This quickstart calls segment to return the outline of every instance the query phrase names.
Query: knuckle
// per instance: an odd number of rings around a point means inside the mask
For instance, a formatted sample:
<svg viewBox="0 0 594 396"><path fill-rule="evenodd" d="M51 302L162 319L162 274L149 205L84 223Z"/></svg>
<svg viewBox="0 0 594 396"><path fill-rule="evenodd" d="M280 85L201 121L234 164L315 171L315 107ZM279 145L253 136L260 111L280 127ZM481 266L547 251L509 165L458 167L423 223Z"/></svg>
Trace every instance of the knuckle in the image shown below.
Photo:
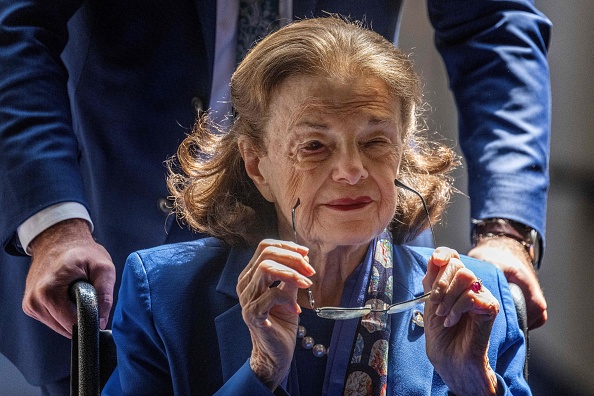
<svg viewBox="0 0 594 396"><path fill-rule="evenodd" d="M500 305L497 300L494 301L490 303L488 309L490 313L494 316L498 315L500 310Z"/></svg>
<svg viewBox="0 0 594 396"><path fill-rule="evenodd" d="M449 264L449 268L453 271L458 271L462 269L467 268L465 266L459 258L451 258Z"/></svg>
<svg viewBox="0 0 594 396"><path fill-rule="evenodd" d="M278 246L272 245L268 245L270 246L266 246L262 252L261 257L266 257L275 256L285 252L285 250Z"/></svg>
<svg viewBox="0 0 594 396"><path fill-rule="evenodd" d="M113 304L113 296L110 294L102 294L97 296L98 300L99 305L110 306Z"/></svg>
<svg viewBox="0 0 594 396"><path fill-rule="evenodd" d="M263 320L267 318L267 315L259 312L257 303L253 301L249 301L242 309L242 316L245 323L250 327L258 327Z"/></svg>
<svg viewBox="0 0 594 396"><path fill-rule="evenodd" d="M247 282L244 279L246 278L240 278L236 286L236 291L238 296L241 296L242 293L245 288L245 286Z"/></svg>
<svg viewBox="0 0 594 396"><path fill-rule="evenodd" d="M262 261L270 257L275 254L275 250L274 248L270 246L267 246L262 249L256 262L257 263Z"/></svg>
<svg viewBox="0 0 594 396"><path fill-rule="evenodd" d="M38 316L37 312L40 311L40 307L36 300L32 299L24 299L22 305L23 312L28 316L35 319L39 319L39 314Z"/></svg>
<svg viewBox="0 0 594 396"><path fill-rule="evenodd" d="M474 273L469 269L463 266L462 267L458 269L457 274L460 278L461 277L466 280L474 280L476 277Z"/></svg>
<svg viewBox="0 0 594 396"><path fill-rule="evenodd" d="M435 288L444 291L448 289L449 283L446 279L442 278L439 278L435 284Z"/></svg>
<svg viewBox="0 0 594 396"><path fill-rule="evenodd" d="M275 261L271 259L264 259L259 263L258 268L260 270L267 270L273 267L275 263Z"/></svg>
<svg viewBox="0 0 594 396"><path fill-rule="evenodd" d="M260 242L258 246L263 250L267 249L267 248L276 246L278 245L278 241L275 240L270 238L266 238L261 241Z"/></svg>
<svg viewBox="0 0 594 396"><path fill-rule="evenodd" d="M107 260L101 260L97 265L97 270L101 272L101 275L105 277L107 279L111 279L111 278L115 279L116 275L116 272L114 264L111 261Z"/></svg>
<svg viewBox="0 0 594 396"><path fill-rule="evenodd" d="M49 285L49 284L45 283L44 284L40 284L37 288L35 294L36 297L32 296L31 300L32 302L36 302L40 304L39 301L44 300L48 301L52 299L52 293L54 289L58 289L57 285L53 288Z"/></svg>
<svg viewBox="0 0 594 396"><path fill-rule="evenodd" d="M22 309L25 314L29 316L33 316L33 310L31 305L28 300L24 299L22 303Z"/></svg>

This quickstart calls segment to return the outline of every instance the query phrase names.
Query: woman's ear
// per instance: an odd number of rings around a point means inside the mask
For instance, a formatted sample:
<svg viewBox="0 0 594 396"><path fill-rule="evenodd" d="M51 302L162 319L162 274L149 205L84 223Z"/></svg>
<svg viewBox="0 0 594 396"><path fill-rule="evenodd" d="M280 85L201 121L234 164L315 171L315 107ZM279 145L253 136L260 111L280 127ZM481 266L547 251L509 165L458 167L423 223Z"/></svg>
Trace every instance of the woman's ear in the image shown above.
<svg viewBox="0 0 594 396"><path fill-rule="evenodd" d="M270 202L274 202L268 183L260 168L262 158L258 154L251 144L250 144L244 139L240 139L238 143L238 147L241 155L244 162L246 171L251 180L252 180L264 198Z"/></svg>

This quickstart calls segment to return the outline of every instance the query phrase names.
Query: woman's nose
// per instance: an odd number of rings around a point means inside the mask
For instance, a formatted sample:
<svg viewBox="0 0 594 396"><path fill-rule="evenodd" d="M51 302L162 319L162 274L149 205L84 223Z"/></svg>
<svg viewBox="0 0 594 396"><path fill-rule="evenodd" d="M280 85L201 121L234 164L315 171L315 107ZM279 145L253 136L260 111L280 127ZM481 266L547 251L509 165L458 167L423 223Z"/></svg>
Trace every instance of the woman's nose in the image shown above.
<svg viewBox="0 0 594 396"><path fill-rule="evenodd" d="M367 178L368 172L363 162L362 154L358 149L352 148L354 149L342 150L335 154L335 164L332 176L335 181L347 183L353 185L360 181L359 180Z"/></svg>

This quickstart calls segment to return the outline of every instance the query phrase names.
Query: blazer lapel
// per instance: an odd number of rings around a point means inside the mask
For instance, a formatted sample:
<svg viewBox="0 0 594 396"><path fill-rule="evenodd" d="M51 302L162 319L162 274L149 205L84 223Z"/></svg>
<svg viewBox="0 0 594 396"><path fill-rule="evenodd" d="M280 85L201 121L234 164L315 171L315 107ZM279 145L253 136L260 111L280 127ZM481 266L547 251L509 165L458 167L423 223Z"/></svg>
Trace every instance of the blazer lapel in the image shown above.
<svg viewBox="0 0 594 396"><path fill-rule="evenodd" d="M251 355L252 345L249 331L242 318L240 305L238 304L229 310L215 318L215 322L218 338L221 366L224 383L236 372L237 372Z"/></svg>
<svg viewBox="0 0 594 396"><path fill-rule="evenodd" d="M231 308L215 318L215 324L217 332L220 354L223 381L227 381L246 361L251 355L252 345L249 330L242 317L241 308L239 302ZM238 299L236 291L237 280L240 273L252 257L254 250L249 250L232 248L222 273L221 278L217 286L217 292L224 294L234 299Z"/></svg>

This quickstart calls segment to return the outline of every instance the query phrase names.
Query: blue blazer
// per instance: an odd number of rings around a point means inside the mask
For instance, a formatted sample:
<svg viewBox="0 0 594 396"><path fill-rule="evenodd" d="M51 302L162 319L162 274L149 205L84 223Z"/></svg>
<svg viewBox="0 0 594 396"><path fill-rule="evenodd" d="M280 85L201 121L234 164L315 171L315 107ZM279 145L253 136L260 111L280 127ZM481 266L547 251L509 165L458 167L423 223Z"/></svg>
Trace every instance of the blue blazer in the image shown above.
<svg viewBox="0 0 594 396"><path fill-rule="evenodd" d="M222 395L257 394L272 394L254 375L247 363L251 353L250 333L242 318L235 288L239 274L252 257L254 250L234 248L215 238L206 238L198 241L163 246L134 253L128 258L124 271L120 296L114 315L113 335L117 345L118 365L104 391L105 395L138 395L147 394L210 395L218 392ZM523 335L518 326L514 304L503 274L493 266L464 256L464 264L473 271L500 302L501 310L495 321L490 339L489 360L507 394L530 394L529 388L523 377L523 366L526 350ZM388 376L393 377L388 394L403 395L419 394L446 395L447 389L426 356L423 328L412 325L410 312L391 315L392 325ZM422 281L432 249L394 246L394 300L401 301L423 293Z"/></svg>
<svg viewBox="0 0 594 396"><path fill-rule="evenodd" d="M167 209L164 160L173 154L195 120L196 113L209 103L214 55L216 0L128 0L124 1L76 0L13 0L0 3L0 241L8 253L19 251L14 237L18 225L38 211L58 202L73 201L86 205L94 222L96 239L108 249L117 267L117 292L123 264L130 251L197 237L177 225ZM528 0L474 2L429 0L429 13L436 32L436 44L443 55L460 113L461 143L474 176L469 180L473 218L504 217L530 224L543 233L547 171L549 91L546 55L550 23ZM29 259L10 256L0 250L0 351L17 365L31 384L44 384L66 377L69 372L69 342L21 312L21 303ZM324 10L349 15L354 19L365 19L376 30L392 41L397 30L400 1L306 0L293 2L296 17L321 15ZM504 144L489 144L500 135L506 138Z"/></svg>

